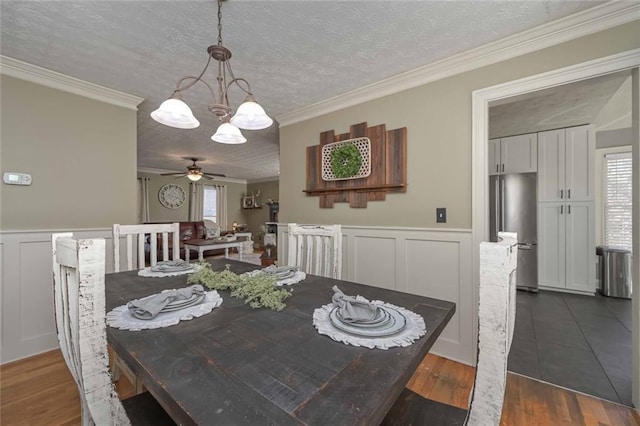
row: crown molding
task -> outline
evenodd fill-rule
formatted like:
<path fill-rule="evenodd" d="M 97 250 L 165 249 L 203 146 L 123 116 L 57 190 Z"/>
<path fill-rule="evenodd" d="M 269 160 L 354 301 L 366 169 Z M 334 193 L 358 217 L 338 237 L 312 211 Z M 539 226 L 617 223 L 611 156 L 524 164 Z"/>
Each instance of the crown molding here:
<path fill-rule="evenodd" d="M 183 170 L 172 170 L 162 169 L 143 167 L 138 167 L 137 170 L 138 173 L 144 173 L 155 174 L 159 175 L 165 173 L 180 173 L 185 171 Z M 200 183 L 209 182 L 217 183 L 218 182 L 236 183 L 243 184 L 247 184 L 247 180 L 243 179 L 239 179 L 226 177 L 216 177 L 212 179 L 202 180 L 199 181 Z"/>
<path fill-rule="evenodd" d="M 416 87 L 458 74 L 506 60 L 621 25 L 640 19 L 640 2 L 612 1 L 496 41 L 443 59 L 421 67 L 411 70 L 290 112 L 277 116 L 281 128 L 329 113 Z"/>
<path fill-rule="evenodd" d="M 0 73 L 12 77 L 24 80 L 67 92 L 103 102 L 137 111 L 137 106 L 145 100 L 143 98 L 88 82 L 31 64 L 6 56 L 0 54 Z"/>

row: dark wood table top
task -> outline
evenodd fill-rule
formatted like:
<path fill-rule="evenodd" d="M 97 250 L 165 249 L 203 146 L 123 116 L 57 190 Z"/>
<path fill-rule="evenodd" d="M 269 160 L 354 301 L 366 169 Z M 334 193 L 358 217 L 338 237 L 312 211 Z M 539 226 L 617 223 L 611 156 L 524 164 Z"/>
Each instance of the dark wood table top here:
<path fill-rule="evenodd" d="M 293 286 L 293 294 L 286 301 L 287 307 L 281 312 L 264 309 L 253 309 L 225 291 L 219 292 L 225 301 L 208 315 L 165 328 L 139 331 L 125 331 L 108 327 L 108 341 L 178 424 L 225 425 L 376 425 L 382 420 L 455 311 L 454 303 L 343 281 L 308 275 L 306 280 Z M 409 347 L 384 350 L 347 346 L 318 333 L 311 322 L 314 309 L 330 302 L 335 284 L 346 294 L 381 300 L 409 309 L 423 316 L 428 333 Z M 108 311 L 133 299 L 153 294 L 165 289 L 186 287 L 186 276 L 147 278 L 137 276 L 137 270 L 106 275 L 106 299 Z M 233 272 L 241 273 L 259 266 L 223 259 L 212 259 L 213 270 L 221 270 L 229 263 Z"/>

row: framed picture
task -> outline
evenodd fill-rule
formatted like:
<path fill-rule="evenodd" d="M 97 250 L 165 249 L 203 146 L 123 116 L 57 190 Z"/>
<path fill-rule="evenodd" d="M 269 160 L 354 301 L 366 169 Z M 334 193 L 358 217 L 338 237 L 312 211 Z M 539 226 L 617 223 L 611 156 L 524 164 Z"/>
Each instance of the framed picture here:
<path fill-rule="evenodd" d="M 249 196 L 245 196 L 247 197 L 243 197 L 243 208 L 253 208 L 254 206 L 254 201 L 253 197 Z"/>

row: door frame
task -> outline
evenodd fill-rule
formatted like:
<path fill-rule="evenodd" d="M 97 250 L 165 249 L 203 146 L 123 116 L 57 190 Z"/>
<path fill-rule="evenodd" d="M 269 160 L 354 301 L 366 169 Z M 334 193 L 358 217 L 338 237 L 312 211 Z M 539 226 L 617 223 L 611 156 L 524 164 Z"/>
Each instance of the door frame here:
<path fill-rule="evenodd" d="M 489 179 L 488 164 L 488 152 L 489 102 L 566 84 L 628 69 L 633 69 L 632 111 L 634 132 L 632 149 L 634 153 L 633 226 L 634 237 L 640 230 L 640 199 L 636 195 L 640 193 L 640 180 L 637 173 L 640 154 L 638 100 L 638 73 L 637 69 L 640 65 L 640 48 L 570 66 L 477 90 L 472 92 L 472 195 L 473 283 L 474 312 L 472 316 L 474 320 L 473 329 L 477 330 L 478 313 L 479 253 L 480 242 L 488 240 L 489 233 L 488 220 L 489 209 L 488 192 Z M 632 324 L 633 368 L 633 404 L 640 410 L 640 320 L 637 312 L 640 301 L 640 262 L 637 256 L 640 252 L 640 238 L 634 238 L 633 251 L 633 320 Z"/>

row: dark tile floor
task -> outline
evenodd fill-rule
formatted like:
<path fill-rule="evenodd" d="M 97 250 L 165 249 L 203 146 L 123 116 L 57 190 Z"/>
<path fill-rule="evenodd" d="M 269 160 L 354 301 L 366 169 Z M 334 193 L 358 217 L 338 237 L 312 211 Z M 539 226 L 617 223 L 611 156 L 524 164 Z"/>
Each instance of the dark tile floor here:
<path fill-rule="evenodd" d="M 514 372 L 619 403 L 631 406 L 632 385 L 631 380 L 632 359 L 631 336 L 632 313 L 630 300 L 610 298 L 598 295 L 594 297 L 543 291 L 536 293 L 518 291 L 514 337 L 509 357 L 508 370 Z"/>

